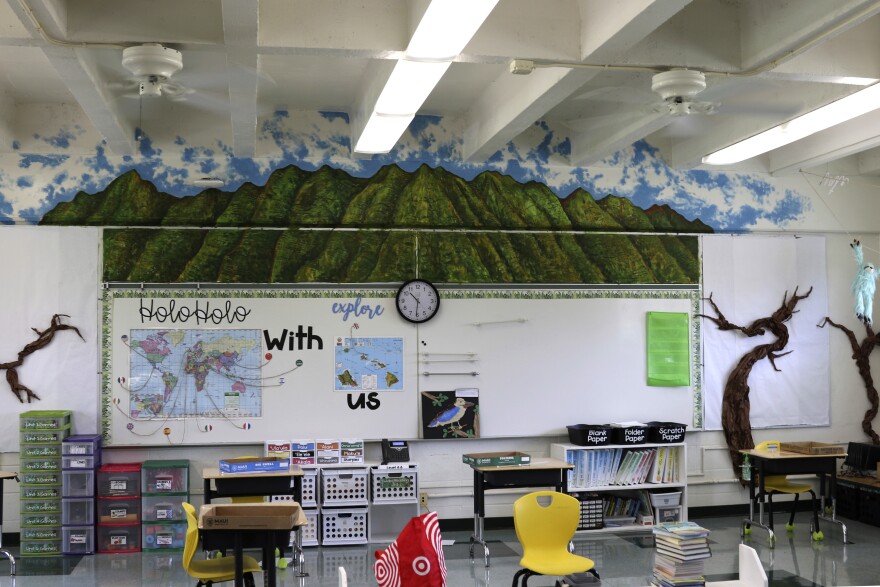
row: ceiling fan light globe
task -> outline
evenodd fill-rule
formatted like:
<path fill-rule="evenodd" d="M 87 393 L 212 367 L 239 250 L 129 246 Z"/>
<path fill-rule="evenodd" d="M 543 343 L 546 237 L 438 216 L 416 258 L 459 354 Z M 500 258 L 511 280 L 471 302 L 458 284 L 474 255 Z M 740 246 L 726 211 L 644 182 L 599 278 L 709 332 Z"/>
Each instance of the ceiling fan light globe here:
<path fill-rule="evenodd" d="M 695 96 L 706 89 L 706 84 L 705 75 L 701 72 L 693 70 L 683 69 L 674 69 L 669 71 L 659 73 L 654 75 L 652 79 L 652 91 L 658 94 L 665 100 L 680 98 L 689 98 Z"/>

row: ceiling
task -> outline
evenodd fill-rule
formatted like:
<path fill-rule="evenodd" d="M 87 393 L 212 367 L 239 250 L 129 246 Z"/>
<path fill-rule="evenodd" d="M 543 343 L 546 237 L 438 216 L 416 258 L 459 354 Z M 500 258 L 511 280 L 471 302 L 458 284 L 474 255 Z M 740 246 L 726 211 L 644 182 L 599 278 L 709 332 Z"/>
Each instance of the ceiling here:
<path fill-rule="evenodd" d="M 702 156 L 837 99 L 880 79 L 880 2 L 861 0 L 502 0 L 425 102 L 419 113 L 443 116 L 461 134 L 463 158 L 484 160 L 540 120 L 571 138 L 570 165 L 592 165 L 640 139 L 646 139 L 673 168 L 700 167 Z M 172 145 L 175 135 L 211 137 L 231 145 L 238 157 L 260 156 L 257 134 L 261 119 L 279 110 L 348 112 L 352 118 L 372 109 L 376 85 L 384 83 L 424 11 L 425 0 L 0 0 L 0 151 L 10 151 L 34 132 L 26 124 L 40 111 L 79 122 L 118 155 L 136 152 L 135 128 L 143 128 L 155 143 Z M 880 110 L 753 159 L 739 167 L 782 175 L 804 169 L 837 169 L 856 174 L 880 174 Z M 180 50 L 184 67 L 170 80 L 188 91 L 183 96 L 139 97 L 132 75 L 121 65 L 123 47 L 150 42 Z M 651 88 L 652 75 L 673 68 L 687 68 L 705 72 L 707 88 L 693 99 L 713 104 L 714 114 L 671 115 Z M 514 59 L 534 62 L 532 73 L 514 75 L 510 70 Z"/>

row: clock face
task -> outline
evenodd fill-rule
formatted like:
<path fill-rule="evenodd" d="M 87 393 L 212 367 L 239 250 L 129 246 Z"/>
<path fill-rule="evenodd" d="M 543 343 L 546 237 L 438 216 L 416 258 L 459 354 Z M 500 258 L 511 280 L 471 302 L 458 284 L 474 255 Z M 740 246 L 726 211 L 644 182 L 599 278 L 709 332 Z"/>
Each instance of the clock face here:
<path fill-rule="evenodd" d="M 396 307 L 401 316 L 408 321 L 416 323 L 423 323 L 435 316 L 439 308 L 440 300 L 437 289 L 430 282 L 419 279 L 414 279 L 404 283 L 398 290 L 396 298 Z"/>

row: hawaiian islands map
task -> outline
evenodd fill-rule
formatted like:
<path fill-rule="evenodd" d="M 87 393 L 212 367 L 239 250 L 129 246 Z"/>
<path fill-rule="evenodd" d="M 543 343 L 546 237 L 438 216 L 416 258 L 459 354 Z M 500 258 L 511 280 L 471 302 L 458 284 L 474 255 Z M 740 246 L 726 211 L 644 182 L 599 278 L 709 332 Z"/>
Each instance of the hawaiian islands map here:
<path fill-rule="evenodd" d="M 194 329 L 175 330 L 137 329 L 130 331 L 130 340 L 126 341 L 130 349 L 130 416 L 135 419 L 202 417 L 260 417 L 262 401 L 261 387 L 262 349 L 261 331 L 253 329 L 205 330 Z"/>
<path fill-rule="evenodd" d="M 375 391 L 403 391 L 403 338 L 365 337 L 367 338 L 345 338 L 338 342 L 335 348 L 335 390 L 350 392 Z"/>

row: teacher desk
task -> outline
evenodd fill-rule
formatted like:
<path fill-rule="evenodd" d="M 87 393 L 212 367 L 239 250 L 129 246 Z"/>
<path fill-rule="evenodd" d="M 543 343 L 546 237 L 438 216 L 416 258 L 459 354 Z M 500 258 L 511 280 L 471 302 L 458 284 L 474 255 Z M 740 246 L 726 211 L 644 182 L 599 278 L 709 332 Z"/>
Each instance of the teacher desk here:
<path fill-rule="evenodd" d="M 836 518 L 836 493 L 837 459 L 846 457 L 846 453 L 824 454 L 806 454 L 782 450 L 770 452 L 750 449 L 739 451 L 744 455 L 748 455 L 752 462 L 752 473 L 749 480 L 749 515 L 741 524 L 741 540 L 745 539 L 746 527 L 757 526 L 769 532 L 770 549 L 775 547 L 775 533 L 770 526 L 763 524 L 763 514 L 765 490 L 764 481 L 766 475 L 814 474 L 820 477 L 819 517 L 818 517 L 841 526 L 845 544 L 847 531 L 845 524 Z M 831 517 L 825 515 L 826 476 L 830 476 L 829 490 L 831 503 Z M 759 509 L 759 521 L 754 520 L 754 507 L 757 501 Z"/>
<path fill-rule="evenodd" d="M 532 458 L 530 464 L 494 466 L 470 465 L 474 473 L 474 532 L 470 539 L 470 556 L 473 560 L 475 543 L 481 544 L 484 549 L 485 567 L 491 565 L 488 545 L 483 537 L 483 524 L 485 516 L 485 491 L 512 488 L 534 488 L 553 487 L 559 492 L 565 492 L 567 488 L 567 470 L 575 468 L 570 463 L 554 458 L 545 457 L 541 458 Z"/>
<path fill-rule="evenodd" d="M 204 504 L 210 504 L 212 500 L 217 498 L 249 496 L 291 495 L 297 504 L 302 504 L 302 485 L 303 469 L 296 465 L 291 465 L 288 471 L 248 473 L 221 473 L 218 467 L 210 467 L 202 469 L 202 475 L 204 482 Z M 301 527 L 299 525 L 294 532 L 293 561 L 293 568 L 300 577 L 308 576 L 304 569 L 304 558 Z M 207 547 L 208 550 L 218 550 Z"/>

